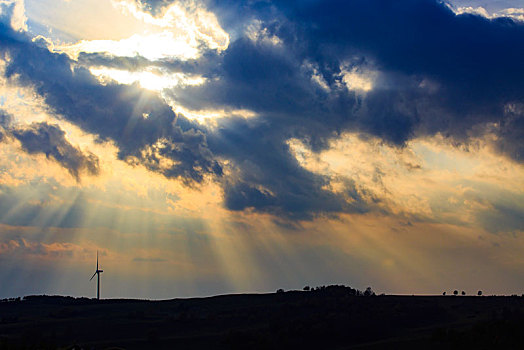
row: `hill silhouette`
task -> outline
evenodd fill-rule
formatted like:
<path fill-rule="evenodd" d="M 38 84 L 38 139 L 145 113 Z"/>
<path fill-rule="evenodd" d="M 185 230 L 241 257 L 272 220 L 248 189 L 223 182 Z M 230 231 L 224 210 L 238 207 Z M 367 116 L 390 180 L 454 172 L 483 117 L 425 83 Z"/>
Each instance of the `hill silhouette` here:
<path fill-rule="evenodd" d="M 440 296 L 395 296 L 366 294 L 345 286 L 329 286 L 308 291 L 293 291 L 264 294 L 240 294 L 198 298 L 157 301 L 126 299 L 111 299 L 101 300 L 56 296 L 30 296 L 0 303 L 0 349 L 105 349 L 112 348 L 135 349 L 151 348 L 160 349 L 334 349 L 400 349 L 421 348 L 430 349 L 475 347 L 479 349 L 504 348 L 524 348 L 524 335 L 520 331 L 524 325 L 524 297 Z"/>

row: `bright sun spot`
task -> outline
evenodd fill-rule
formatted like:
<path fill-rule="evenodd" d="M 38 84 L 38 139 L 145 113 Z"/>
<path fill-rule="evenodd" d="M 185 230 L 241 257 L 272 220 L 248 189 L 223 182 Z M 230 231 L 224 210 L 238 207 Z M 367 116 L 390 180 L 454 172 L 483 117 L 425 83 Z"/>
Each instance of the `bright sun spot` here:
<path fill-rule="evenodd" d="M 91 53 L 104 52 L 116 56 L 131 57 L 140 56 L 150 60 L 154 60 L 170 58 L 187 59 L 197 58 L 199 53 L 196 42 L 187 41 L 185 37 L 176 36 L 174 33 L 167 31 L 157 33 L 141 34 L 136 34 L 128 38 L 120 40 L 97 40 L 81 41 L 73 45 L 61 46 L 55 46 L 55 50 L 66 53 L 72 58 L 77 59 L 80 52 Z"/>
<path fill-rule="evenodd" d="M 155 17 L 148 13 L 139 10 L 135 2 L 123 1 L 115 1 L 114 4 L 123 12 L 133 16 L 143 23 L 147 29 L 141 33 L 136 33 L 129 37 L 118 40 L 84 40 L 72 45 L 58 45 L 54 47 L 55 51 L 67 53 L 70 57 L 77 59 L 80 52 L 91 53 L 106 53 L 116 56 L 131 57 L 140 56 L 152 61 L 156 60 L 174 58 L 185 60 L 199 58 L 202 46 L 220 51 L 227 49 L 229 42 L 229 36 L 220 26 L 214 14 L 190 2 L 175 3 L 166 10 L 162 17 Z"/>
<path fill-rule="evenodd" d="M 205 9 L 200 5 L 194 1 L 188 0 L 183 0 L 175 2 L 166 9 L 161 17 L 154 17 L 149 13 L 141 11 L 137 6 L 136 1 L 122 0 L 114 0 L 113 2 L 116 6 L 121 8 L 123 12 L 128 13 L 140 20 L 144 22 L 160 28 L 166 28 L 180 36 L 185 37 L 186 41 L 197 45 L 201 42 L 205 43 L 207 47 L 221 51 L 227 49 L 229 42 L 229 36 L 221 27 L 215 15 Z"/>
<path fill-rule="evenodd" d="M 176 86 L 201 85 L 205 82 L 204 78 L 199 76 L 197 77 L 188 76 L 182 73 L 176 73 L 170 74 L 159 72 L 146 71 L 132 72 L 124 70 L 101 68 L 91 68 L 90 72 L 99 78 L 101 82 L 106 83 L 109 81 L 115 81 L 121 84 L 128 84 L 138 83 L 142 88 L 155 91 L 161 91 L 164 89 Z"/>

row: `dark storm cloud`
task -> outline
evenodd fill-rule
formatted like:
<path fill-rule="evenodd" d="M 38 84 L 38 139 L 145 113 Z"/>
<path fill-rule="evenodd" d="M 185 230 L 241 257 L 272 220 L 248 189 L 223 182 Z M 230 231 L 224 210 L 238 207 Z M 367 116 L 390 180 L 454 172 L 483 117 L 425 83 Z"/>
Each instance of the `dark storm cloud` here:
<path fill-rule="evenodd" d="M 300 24 L 307 48 L 307 55 L 315 58 L 317 62 L 331 62 L 355 53 L 371 56 L 381 71 L 398 73 L 412 81 L 408 86 L 401 80 L 384 99 L 381 91 L 374 92 L 366 105 L 386 104 L 390 108 L 378 108 L 379 113 L 370 112 L 369 117 L 383 121 L 377 125 L 363 124 L 368 131 L 398 142 L 408 138 L 414 133 L 401 131 L 410 129 L 430 133 L 440 132 L 461 138 L 474 126 L 489 122 L 497 122 L 505 118 L 506 104 L 524 101 L 524 65 L 524 46 L 517 44 L 524 41 L 524 24 L 505 18 L 489 20 L 479 16 L 469 15 L 456 16 L 450 9 L 441 3 L 427 0 L 378 1 L 354 1 L 290 2 L 285 11 L 294 22 Z M 439 86 L 435 93 L 427 92 L 419 86 L 424 80 L 432 81 Z M 412 110 L 397 107 L 400 99 L 408 99 Z M 435 112 L 439 113 L 440 117 L 434 118 Z"/>
<path fill-rule="evenodd" d="M 234 211 L 249 208 L 300 218 L 306 218 L 317 212 L 364 211 L 366 206 L 355 197 L 356 204 L 350 206 L 339 196 L 320 188 L 327 183 L 322 177 L 311 173 L 300 167 L 285 143 L 289 129 L 283 128 L 284 135 L 274 132 L 281 127 L 277 125 L 261 130 L 256 123 L 251 125 L 244 124 L 244 119 L 223 119 L 217 131 L 208 130 L 179 115 L 175 125 L 175 116 L 169 107 L 155 94 L 133 86 L 111 85 L 103 86 L 84 68 L 75 66 L 66 56 L 52 53 L 40 45 L 33 45 L 23 36 L 4 29 L 5 44 L 3 48 L 10 56 L 5 75 L 24 84 L 33 85 L 55 112 L 89 132 L 99 135 L 103 139 L 113 139 L 119 148 L 120 157 L 131 163 L 142 164 L 169 177 L 179 177 L 186 181 L 201 181 L 206 172 L 222 176 L 222 168 L 214 158 L 215 155 L 233 161 L 240 166 L 233 176 L 220 180 L 226 193 L 225 205 Z M 175 165 L 166 168 L 162 159 L 175 160 Z M 264 77 L 259 75 L 253 79 L 260 80 Z"/>
<path fill-rule="evenodd" d="M 201 181 L 205 173 L 220 174 L 220 167 L 210 156 L 205 143 L 205 136 L 188 121 L 175 124 L 175 116 L 172 110 L 157 94 L 141 89 L 137 85 L 130 86 L 111 84 L 103 86 L 85 68 L 76 66 L 66 55 L 53 53 L 38 44 L 34 44 L 25 35 L 14 32 L 5 25 L 0 25 L 1 52 L 9 56 L 6 68 L 6 77 L 28 86 L 33 86 L 55 113 L 78 125 L 83 129 L 98 136 L 103 140 L 114 140 L 119 148 L 119 157 L 132 162 L 137 159 L 170 176 L 181 177 L 188 181 Z M 176 161 L 181 161 L 180 166 L 174 164 L 168 168 L 159 168 L 154 157 L 167 156 Z M 152 152 L 152 161 L 143 158 Z M 162 144 L 157 145 L 160 139 Z"/>
<path fill-rule="evenodd" d="M 203 104 L 249 108 L 278 119 L 281 124 L 302 128 L 311 141 L 321 141 L 323 137 L 336 136 L 338 131 L 350 130 L 367 132 L 399 145 L 414 137 L 439 133 L 463 141 L 488 123 L 499 123 L 499 129 L 490 129 L 506 138 L 498 148 L 505 154 L 519 161 L 524 158 L 513 150 L 523 147 L 513 128 L 507 129 L 506 124 L 519 127 L 524 117 L 522 113 L 508 112 L 508 106 L 524 101 L 524 44 L 524 23 L 507 18 L 488 19 L 472 14 L 457 15 L 443 2 L 431 0 L 276 1 L 209 1 L 204 2 L 219 16 L 219 21 L 226 30 L 238 30 L 238 23 L 247 24 L 246 18 L 260 20 L 267 36 L 278 35 L 283 45 L 270 45 L 262 41 L 254 42 L 238 34 L 218 64 L 220 78 L 202 87 L 191 87 L 175 92 L 180 102 L 194 108 Z M 340 87 L 342 63 L 354 67 L 368 66 L 381 73 L 374 89 L 363 99 Z M 328 95 L 311 81 L 311 73 L 303 70 L 304 63 L 313 63 L 331 90 Z M 163 1 L 141 1 L 145 8 L 159 10 L 169 2 Z"/>
<path fill-rule="evenodd" d="M 249 109 L 259 112 L 265 120 L 275 125 L 276 127 L 265 132 L 277 132 L 286 138 L 279 140 L 284 143 L 290 136 L 302 138 L 314 147 L 325 144 L 327 139 L 337 135 L 340 131 L 348 127 L 352 120 L 350 116 L 356 105 L 354 96 L 348 95 L 346 91 L 336 87 L 329 94 L 319 86 L 311 82 L 311 75 L 306 72 L 299 57 L 285 47 L 273 45 L 263 41 L 255 42 L 246 38 L 241 38 L 231 44 L 220 62 L 220 79 L 215 79 L 202 86 L 187 87 L 173 90 L 177 101 L 190 108 L 211 108 L 217 106 Z"/>
<path fill-rule="evenodd" d="M 24 151 L 30 154 L 45 154 L 47 158 L 54 160 L 71 173 L 78 181 L 80 178 L 80 173 L 84 171 L 92 175 L 98 175 L 99 171 L 99 160 L 97 156 L 89 152 L 83 152 L 78 148 L 72 145 L 65 137 L 65 132 L 58 125 L 50 124 L 44 122 L 31 124 L 26 126 L 18 126 L 12 125 L 13 118 L 8 114 L 0 110 L 0 141 L 9 138 L 17 139 L 20 143 Z"/>
<path fill-rule="evenodd" d="M 327 184 L 327 180 L 323 177 L 305 170 L 291 153 L 288 145 L 282 142 L 289 137 L 284 129 L 280 129 L 278 124 L 261 123 L 255 119 L 231 118 L 226 118 L 220 122 L 220 128 L 208 137 L 209 146 L 217 156 L 222 156 L 233 161 L 234 167 L 231 176 L 224 180 L 225 204 L 230 210 L 242 210 L 248 208 L 253 208 L 260 211 L 267 211 L 280 216 L 287 216 L 300 219 L 309 218 L 312 213 L 363 212 L 368 210 L 365 199 L 360 191 L 354 185 L 345 195 L 335 194 L 322 188 Z M 347 198 L 351 199 L 352 204 L 348 204 Z"/>
<path fill-rule="evenodd" d="M 226 184 L 226 205 L 231 209 L 254 207 L 260 210 L 276 208 L 294 213 L 353 211 L 340 204 L 343 197 L 330 198 L 320 189 L 326 180 L 300 169 L 284 141 L 296 137 L 316 151 L 326 148 L 330 139 L 338 137 L 344 131 L 364 132 L 381 138 L 389 143 L 401 146 L 412 138 L 440 133 L 458 143 L 468 143 L 469 139 L 490 132 L 498 136 L 495 146 L 500 152 L 518 161 L 523 161 L 524 114 L 521 109 L 524 98 L 524 46 L 516 44 L 524 41 L 524 24 L 505 18 L 492 20 L 472 15 L 457 16 L 444 4 L 430 0 L 404 1 L 358 1 L 234 2 L 213 2 L 211 6 L 219 15 L 225 13 L 220 22 L 227 29 L 236 25 L 230 9 L 241 11 L 245 16 L 262 19 L 263 36 L 256 40 L 240 37 L 231 43 L 220 62 L 220 78 L 205 85 L 174 90 L 177 100 L 190 108 L 228 106 L 256 110 L 263 121 L 252 124 L 247 131 L 243 121 L 233 119 L 223 123 L 216 133 L 209 137 L 212 151 L 233 159 L 240 165 L 237 182 Z M 348 69 L 375 70 L 379 75 L 372 90 L 365 94 L 345 89 L 341 67 L 345 64 Z M 348 192 L 358 194 L 355 201 L 368 210 L 375 199 L 365 201 L 361 191 L 350 185 Z M 312 81 L 313 71 L 307 67 L 314 67 L 329 87 L 328 92 Z M 270 41 L 272 35 L 278 36 L 282 42 L 274 46 Z M 271 168 L 272 164 L 284 164 L 288 167 Z M 231 131 L 239 131 L 237 138 L 231 137 Z"/>
<path fill-rule="evenodd" d="M 141 58 L 124 59 L 103 54 L 80 54 L 78 66 L 64 55 L 54 54 L 6 28 L 1 30 L 3 51 L 10 54 L 6 75 L 35 88 L 58 114 L 101 138 L 114 140 L 119 148 L 121 158 L 143 164 L 165 175 L 200 181 L 206 173 L 218 175 L 225 192 L 225 205 L 232 210 L 253 209 L 296 218 L 306 218 L 320 213 L 361 212 L 371 209 L 376 201 L 355 183 L 348 182 L 346 193 L 335 194 L 327 189 L 328 179 L 305 170 L 291 152 L 288 141 L 296 138 L 316 152 L 326 148 L 331 140 L 348 131 L 373 135 L 400 147 L 413 138 L 440 133 L 458 143 L 467 143 L 470 137 L 490 132 L 498 136 L 495 147 L 502 153 L 518 161 L 523 161 L 524 114 L 521 107 L 524 100 L 524 24 L 503 18 L 492 20 L 472 15 L 456 15 L 443 3 L 431 0 L 277 1 L 226 1 L 210 0 L 205 2 L 228 32 L 233 33 L 231 45 L 221 55 L 213 51 L 194 61 L 150 62 Z M 217 119 L 214 127 L 199 125 L 179 115 L 177 120 L 168 105 L 155 94 L 130 86 L 110 84 L 102 87 L 85 67 L 97 65 L 134 70 L 146 66 L 204 75 L 208 79 L 204 85 L 178 87 L 171 90 L 172 98 L 187 108 L 199 110 L 208 108 L 247 109 L 257 112 L 258 117 L 249 120 L 234 117 Z M 365 93 L 346 88 L 343 71 L 376 72 L 373 89 Z M 158 15 L 171 1 L 137 1 L 142 8 Z M 260 26 L 257 39 L 249 38 L 243 32 L 255 18 Z M 217 159 L 231 162 L 224 177 Z M 175 160 L 175 165 L 165 169 L 163 159 Z"/>
<path fill-rule="evenodd" d="M 414 0 L 392 1 L 376 0 L 334 1 L 299 1 L 273 2 L 272 6 L 280 10 L 281 17 L 263 22 L 268 33 L 278 35 L 285 44 L 278 48 L 257 44 L 242 38 L 233 43 L 225 54 L 223 65 L 223 78 L 218 92 L 207 86 L 201 93 L 217 103 L 231 104 L 266 112 L 283 111 L 288 119 L 315 119 L 308 131 L 312 139 L 327 131 L 354 130 L 368 132 L 396 144 L 401 144 L 413 137 L 440 132 L 463 141 L 476 126 L 499 122 L 507 118 L 507 105 L 524 101 L 524 45 L 519 45 L 524 39 L 524 23 L 505 18 L 491 20 L 475 15 L 455 15 L 444 3 L 428 0 Z M 368 65 L 381 73 L 375 88 L 361 101 L 351 92 L 340 90 L 340 65 L 348 62 L 355 67 Z M 312 91 L 312 84 L 300 67 L 305 61 L 314 63 L 331 89 L 329 99 L 324 94 Z M 261 8 L 268 10 L 258 2 L 245 1 L 235 7 L 255 13 Z M 219 9 L 229 6 L 229 2 L 215 1 L 212 5 Z M 521 125 L 522 113 L 511 117 L 515 124 Z M 198 100 L 198 95 L 190 95 L 195 89 L 190 89 L 187 94 L 190 102 Z M 321 120 L 327 125 L 319 130 L 316 122 Z M 226 21 L 230 18 L 223 19 L 223 26 L 234 25 Z M 517 160 L 523 160 L 511 153 L 505 153 Z"/>
<path fill-rule="evenodd" d="M 85 171 L 92 175 L 98 175 L 99 171 L 99 162 L 98 157 L 93 154 L 88 152 L 84 153 L 78 148 L 69 143 L 65 137 L 65 132 L 57 125 L 42 123 L 33 123 L 25 128 L 17 128 L 10 130 L 13 137 L 20 141 L 23 149 L 30 154 L 34 154 L 43 153 L 49 158 L 53 159 L 66 169 L 79 181 L 80 171 Z"/>
<path fill-rule="evenodd" d="M 496 141 L 496 145 L 502 153 L 507 154 L 513 158 L 523 162 L 524 158 L 524 103 L 512 104 L 508 106 L 505 112 L 505 118 L 501 120 L 498 124 L 494 126 L 500 136 Z"/>

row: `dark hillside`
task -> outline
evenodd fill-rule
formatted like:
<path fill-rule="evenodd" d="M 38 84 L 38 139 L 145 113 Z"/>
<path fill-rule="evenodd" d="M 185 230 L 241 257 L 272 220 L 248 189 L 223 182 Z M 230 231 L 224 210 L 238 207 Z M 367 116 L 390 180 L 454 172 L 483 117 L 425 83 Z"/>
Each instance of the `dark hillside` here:
<path fill-rule="evenodd" d="M 276 349 L 280 348 L 299 349 L 367 349 L 418 348 L 422 346 L 426 349 L 459 348 L 474 346 L 478 349 L 505 348 L 524 348 L 524 297 L 416 296 L 355 296 L 348 287 L 331 287 L 322 290 L 268 294 L 247 294 L 161 301 L 129 300 L 94 300 L 83 298 L 35 296 L 21 300 L 0 303 L 0 349 L 43 349 L 66 348 L 76 345 L 85 349 L 102 349 L 112 347 L 128 349 L 154 348 L 209 349 Z"/>

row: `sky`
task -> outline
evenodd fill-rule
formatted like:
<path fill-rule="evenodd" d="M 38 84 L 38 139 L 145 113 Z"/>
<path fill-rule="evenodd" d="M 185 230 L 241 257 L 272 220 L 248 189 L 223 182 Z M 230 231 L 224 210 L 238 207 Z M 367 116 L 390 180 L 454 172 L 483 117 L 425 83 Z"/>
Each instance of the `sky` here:
<path fill-rule="evenodd" d="M 96 252 L 101 260 L 101 298 L 136 298 L 163 299 L 231 293 L 258 293 L 340 283 L 387 294 L 439 294 L 463 289 L 467 294 L 524 294 L 524 0 L 457 0 L 448 2 L 432 0 L 289 0 L 0 0 L 0 298 L 39 294 L 53 294 L 95 297 Z"/>

